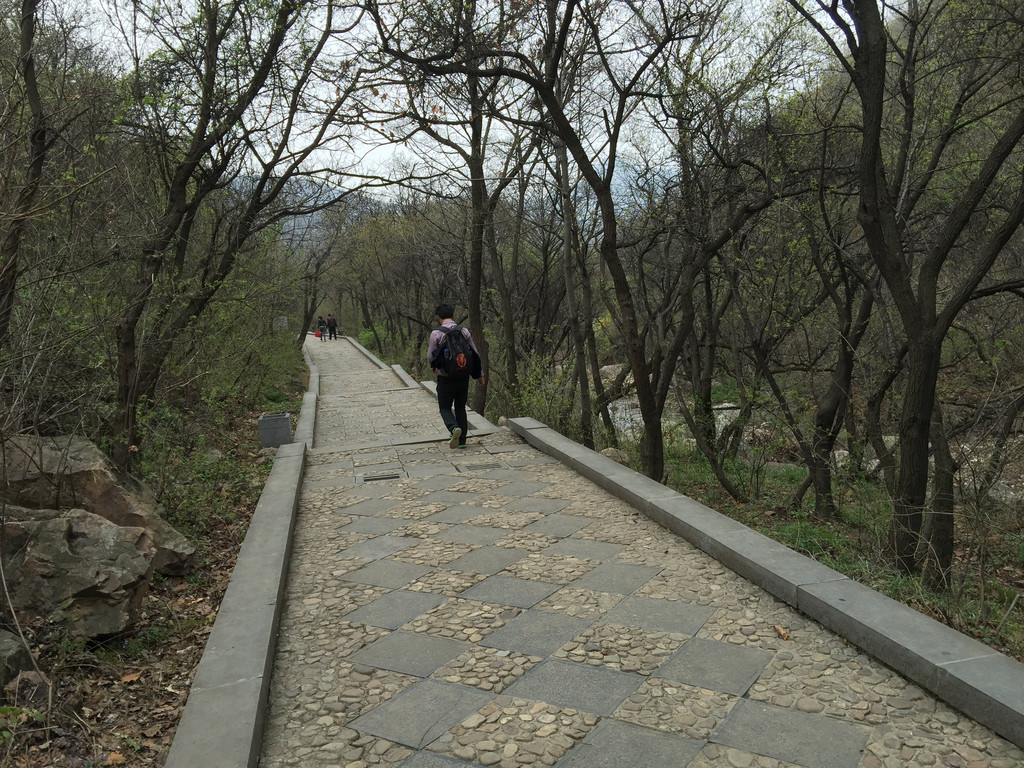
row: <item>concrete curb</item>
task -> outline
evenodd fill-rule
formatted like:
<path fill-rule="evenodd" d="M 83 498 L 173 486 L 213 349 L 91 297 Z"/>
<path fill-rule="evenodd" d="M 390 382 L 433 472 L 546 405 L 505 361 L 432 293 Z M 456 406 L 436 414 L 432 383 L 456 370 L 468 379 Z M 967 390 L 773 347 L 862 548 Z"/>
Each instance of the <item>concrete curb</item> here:
<path fill-rule="evenodd" d="M 392 365 L 391 368 L 401 381 L 409 388 L 417 388 L 421 384 L 410 375 L 399 365 Z"/>
<path fill-rule="evenodd" d="M 537 449 L 556 458 L 757 585 L 809 616 L 1018 746 L 1024 747 L 1024 665 L 989 647 L 840 574 L 675 491 L 565 437 L 535 419 L 510 419 L 507 426 Z"/>
<path fill-rule="evenodd" d="M 307 449 L 313 449 L 314 432 L 316 417 L 316 410 L 319 387 L 319 371 L 305 347 L 303 347 L 303 356 L 309 370 L 309 379 L 308 388 L 303 398 L 303 404 L 296 425 L 293 442 L 304 442 Z"/>
<path fill-rule="evenodd" d="M 190 690 L 164 768 L 255 768 L 259 761 L 264 720 L 295 521 L 305 465 L 306 449 L 312 445 L 319 376 L 309 357 L 305 355 L 310 368 L 310 389 L 305 395 L 293 443 L 280 447 L 252 518 Z"/>
<path fill-rule="evenodd" d="M 361 345 L 353 337 L 340 337 L 348 340 L 354 347 L 377 366 L 384 370 L 390 369 L 388 365 L 379 359 L 372 353 Z"/>
<path fill-rule="evenodd" d="M 499 428 L 484 417 L 471 409 L 467 407 L 467 422 L 470 428 L 479 435 L 483 433 L 496 431 Z M 417 384 L 427 391 L 436 399 L 436 382 L 432 381 L 422 381 Z"/>

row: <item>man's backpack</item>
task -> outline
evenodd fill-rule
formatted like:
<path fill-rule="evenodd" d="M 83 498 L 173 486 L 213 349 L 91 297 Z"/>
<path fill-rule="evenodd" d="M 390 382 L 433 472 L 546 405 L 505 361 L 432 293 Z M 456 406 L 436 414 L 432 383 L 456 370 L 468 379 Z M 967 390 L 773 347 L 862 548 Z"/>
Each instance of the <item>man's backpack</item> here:
<path fill-rule="evenodd" d="M 440 371 L 451 377 L 468 377 L 472 374 L 474 352 L 469 341 L 464 334 L 461 326 L 455 325 L 450 327 L 444 326 L 438 329 L 443 333 L 443 338 L 440 342 L 434 354 L 433 368 Z"/>

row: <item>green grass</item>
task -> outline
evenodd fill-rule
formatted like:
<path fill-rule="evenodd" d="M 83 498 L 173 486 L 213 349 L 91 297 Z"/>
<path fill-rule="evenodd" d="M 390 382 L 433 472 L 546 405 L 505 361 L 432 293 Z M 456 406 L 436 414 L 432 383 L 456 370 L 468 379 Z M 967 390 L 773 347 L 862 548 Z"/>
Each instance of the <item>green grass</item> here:
<path fill-rule="evenodd" d="M 758 473 L 740 462 L 727 463 L 725 470 L 730 479 L 751 498 L 746 504 L 736 501 L 721 486 L 702 453 L 669 447 L 666 458 L 667 484 L 674 489 L 855 580 L 1016 657 L 1024 658 L 1024 600 L 1019 600 L 1013 612 L 1006 615 L 1018 590 L 1024 563 L 1024 533 L 1013 531 L 985 538 L 987 569 L 983 574 L 972 559 L 964 555 L 963 535 L 957 540 L 961 547 L 954 567 L 953 588 L 945 593 L 929 589 L 920 577 L 911 577 L 897 571 L 885 554 L 892 503 L 882 487 L 862 478 L 836 477 L 835 494 L 837 513 L 833 520 L 817 520 L 812 514 L 814 491 L 808 491 L 800 508 L 792 508 L 793 495 L 807 475 L 801 467 L 764 467 Z"/>

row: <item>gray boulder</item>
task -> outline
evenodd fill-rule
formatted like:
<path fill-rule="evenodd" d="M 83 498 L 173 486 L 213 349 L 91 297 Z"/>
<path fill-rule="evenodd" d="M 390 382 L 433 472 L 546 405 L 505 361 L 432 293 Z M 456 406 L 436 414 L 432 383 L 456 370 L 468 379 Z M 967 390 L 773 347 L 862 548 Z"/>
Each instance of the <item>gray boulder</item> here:
<path fill-rule="evenodd" d="M 0 688 L 4 687 L 22 671 L 32 669 L 31 658 L 20 638 L 9 632 L 0 630 Z"/>
<path fill-rule="evenodd" d="M 182 575 L 196 549 L 190 542 L 161 517 L 160 508 L 148 488 L 131 478 L 118 476 L 104 454 L 92 442 L 76 436 L 51 437 L 14 436 L 4 446 L 6 486 L 2 491 L 9 503 L 37 509 L 83 509 L 119 525 L 146 529 L 156 549 L 154 568 L 164 575 Z"/>
<path fill-rule="evenodd" d="M 629 463 L 629 456 L 622 450 L 613 447 L 609 447 L 600 451 L 601 455 L 611 459 L 621 464 L 628 465 Z"/>
<path fill-rule="evenodd" d="M 23 619 L 41 615 L 55 621 L 67 620 L 71 633 L 83 637 L 97 637 L 123 631 L 135 622 L 149 587 L 155 550 L 148 532 L 144 528 L 121 526 L 81 509 L 63 511 L 8 508 L 2 547 L 12 607 Z"/>

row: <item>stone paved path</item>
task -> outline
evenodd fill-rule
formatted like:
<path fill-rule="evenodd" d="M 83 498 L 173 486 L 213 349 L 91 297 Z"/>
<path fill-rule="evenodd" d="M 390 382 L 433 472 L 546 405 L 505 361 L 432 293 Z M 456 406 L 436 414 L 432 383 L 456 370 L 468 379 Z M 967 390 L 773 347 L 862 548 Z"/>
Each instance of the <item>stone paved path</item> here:
<path fill-rule="evenodd" d="M 373 364 L 347 341 L 306 343 L 321 375 L 315 440 L 304 479 L 260 766 L 453 768 L 471 766 L 589 768 L 667 768 L 729 766 L 832 768 L 926 766 L 1012 768 L 1024 765 L 1024 753 L 666 531 L 631 508 L 501 428 L 471 437 L 467 451 L 451 451 L 443 437 L 433 397 Z"/>

